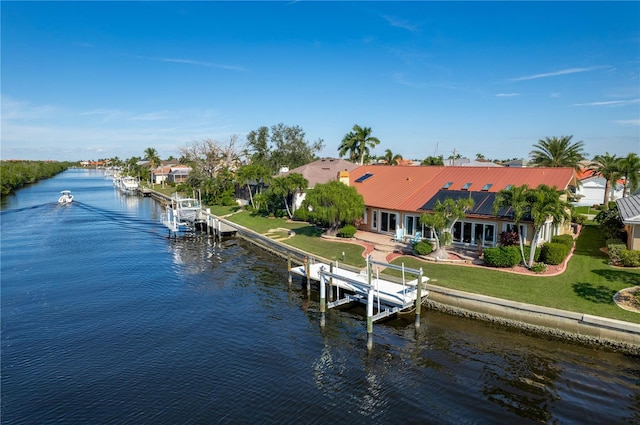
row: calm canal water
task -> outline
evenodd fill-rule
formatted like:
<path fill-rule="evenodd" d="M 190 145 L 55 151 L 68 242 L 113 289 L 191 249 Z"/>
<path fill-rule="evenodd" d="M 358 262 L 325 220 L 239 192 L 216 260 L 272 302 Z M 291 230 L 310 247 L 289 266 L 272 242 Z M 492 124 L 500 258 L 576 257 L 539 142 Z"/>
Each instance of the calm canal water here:
<path fill-rule="evenodd" d="M 1 419 L 3 424 L 371 424 L 394 423 L 423 424 L 547 423 L 560 424 L 640 423 L 640 359 L 591 347 L 549 340 L 498 326 L 426 311 L 418 333 L 410 321 L 397 320 L 374 326 L 374 349 L 366 351 L 366 324 L 356 311 L 328 311 L 326 329 L 320 330 L 316 292 L 307 297 L 301 280 L 287 285 L 286 263 L 241 240 L 230 239 L 218 244 L 204 237 L 170 240 L 160 222 L 160 208 L 150 199 L 120 195 L 100 171 L 74 169 L 22 190 L 4 201 L 1 214 Z M 55 204 L 60 190 L 71 189 L 77 201 L 67 207 Z"/>

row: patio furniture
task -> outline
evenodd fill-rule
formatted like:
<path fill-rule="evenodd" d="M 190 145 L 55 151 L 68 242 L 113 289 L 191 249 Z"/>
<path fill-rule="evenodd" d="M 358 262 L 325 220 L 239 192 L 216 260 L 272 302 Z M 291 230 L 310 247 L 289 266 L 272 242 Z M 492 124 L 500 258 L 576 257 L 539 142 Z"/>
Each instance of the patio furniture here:
<path fill-rule="evenodd" d="M 412 244 L 415 243 L 419 242 L 422 238 L 422 234 L 419 230 L 418 232 L 416 232 L 414 236 L 409 238 L 408 243 Z"/>
<path fill-rule="evenodd" d="M 395 242 L 403 242 L 404 240 L 405 235 L 404 234 L 404 229 L 400 227 L 401 228 L 397 228 L 396 231 L 394 238 L 392 240 Z"/>

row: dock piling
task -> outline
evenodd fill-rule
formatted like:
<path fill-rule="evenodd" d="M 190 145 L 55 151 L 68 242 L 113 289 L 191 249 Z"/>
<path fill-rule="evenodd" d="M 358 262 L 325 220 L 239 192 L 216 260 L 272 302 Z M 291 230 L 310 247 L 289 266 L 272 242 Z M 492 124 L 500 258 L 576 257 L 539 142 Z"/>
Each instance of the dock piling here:
<path fill-rule="evenodd" d="M 320 311 L 321 315 L 320 326 L 324 328 L 326 317 L 325 319 L 326 299 L 326 279 L 323 274 L 319 281 L 320 291 Z M 320 270 L 324 272 L 324 266 Z"/>
<path fill-rule="evenodd" d="M 417 292 L 415 308 L 415 325 L 416 329 L 420 328 L 421 307 L 422 303 L 422 288 L 423 284 L 422 281 L 423 273 L 423 269 L 420 267 L 416 290 Z"/>

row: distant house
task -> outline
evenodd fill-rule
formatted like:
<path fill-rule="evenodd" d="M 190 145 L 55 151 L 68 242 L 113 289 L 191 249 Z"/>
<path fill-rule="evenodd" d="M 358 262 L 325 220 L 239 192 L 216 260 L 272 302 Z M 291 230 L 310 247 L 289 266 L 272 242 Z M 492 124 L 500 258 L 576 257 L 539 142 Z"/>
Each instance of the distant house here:
<path fill-rule="evenodd" d="M 591 170 L 584 169 L 577 173 L 577 177 L 580 183 L 575 189 L 575 193 L 577 200 L 573 203 L 578 206 L 585 206 L 600 205 L 604 203 L 606 182 L 605 178 L 598 174 L 594 176 Z M 614 201 L 617 199 L 622 198 L 624 189 L 624 180 L 619 180 L 610 187 L 609 201 Z"/>
<path fill-rule="evenodd" d="M 632 250 L 640 250 L 640 195 L 636 195 L 618 199 L 615 201 L 619 211 L 620 217 L 625 227 L 627 234 L 627 249 Z"/>
<path fill-rule="evenodd" d="M 301 174 L 308 182 L 308 187 L 304 189 L 310 189 L 314 187 L 318 184 L 324 184 L 334 180 L 338 180 L 340 172 L 349 172 L 359 167 L 359 165 L 349 161 L 341 159 L 329 158 L 323 158 L 296 168 L 282 172 L 278 175 L 287 175 L 293 173 Z M 293 200 L 294 210 L 299 208 L 306 195 L 304 191 L 295 195 Z"/>
<path fill-rule="evenodd" d="M 458 158 L 456 159 L 450 159 L 444 160 L 444 166 L 456 166 L 461 167 L 459 166 L 472 167 L 502 167 L 502 165 L 485 160 L 474 160 L 467 158 Z"/>
<path fill-rule="evenodd" d="M 538 168 L 472 167 L 432 166 L 409 167 L 374 165 L 364 165 L 350 172 L 348 184 L 356 188 L 364 198 L 365 208 L 363 221 L 359 226 L 360 230 L 394 235 L 397 228 L 402 227 L 404 235 L 413 236 L 419 231 L 424 238 L 432 238 L 430 231 L 418 222 L 423 213 L 431 211 L 436 202 L 449 198 L 472 197 L 475 201 L 475 207 L 466 213 L 466 217 L 455 224 L 453 231 L 453 243 L 461 245 L 497 246 L 501 232 L 514 230 L 513 216 L 510 210 L 500 211 L 497 216 L 493 214 L 493 205 L 497 192 L 510 186 L 528 185 L 533 188 L 543 184 L 565 191 L 575 184 L 574 170 L 570 168 Z M 554 223 L 550 221 L 543 228 L 541 242 L 549 241 L 553 235 L 572 232 L 570 223 Z M 525 243 L 530 243 L 533 233 L 531 222 L 522 221 L 521 230 Z"/>
<path fill-rule="evenodd" d="M 155 183 L 160 183 L 168 181 L 168 177 L 171 171 L 171 167 L 170 165 L 168 166 L 160 166 L 158 167 L 154 170 L 152 170 L 152 181 Z"/>
<path fill-rule="evenodd" d="M 192 169 L 185 165 L 178 164 L 178 165 L 171 166 L 170 171 L 167 176 L 167 181 L 173 183 L 185 183 Z"/>

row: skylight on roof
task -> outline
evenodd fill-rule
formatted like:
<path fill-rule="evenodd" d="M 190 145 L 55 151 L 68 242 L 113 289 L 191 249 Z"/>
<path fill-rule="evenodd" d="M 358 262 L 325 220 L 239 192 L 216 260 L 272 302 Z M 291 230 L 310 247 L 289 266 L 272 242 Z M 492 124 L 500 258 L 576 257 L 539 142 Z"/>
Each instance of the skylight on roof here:
<path fill-rule="evenodd" d="M 447 189 L 453 185 L 453 182 L 447 182 L 443 187 L 442 189 Z"/>
<path fill-rule="evenodd" d="M 471 182 L 467 182 L 462 188 L 462 190 L 468 190 L 473 183 Z"/>
<path fill-rule="evenodd" d="M 487 191 L 494 185 L 490 183 L 486 184 L 481 190 L 482 191 Z"/>
<path fill-rule="evenodd" d="M 356 184 L 357 183 L 363 182 L 368 179 L 374 175 L 373 173 L 367 173 L 363 175 L 355 180 Z"/>
<path fill-rule="evenodd" d="M 513 185 L 512 184 L 508 184 L 505 188 L 505 190 L 509 190 Z"/>

